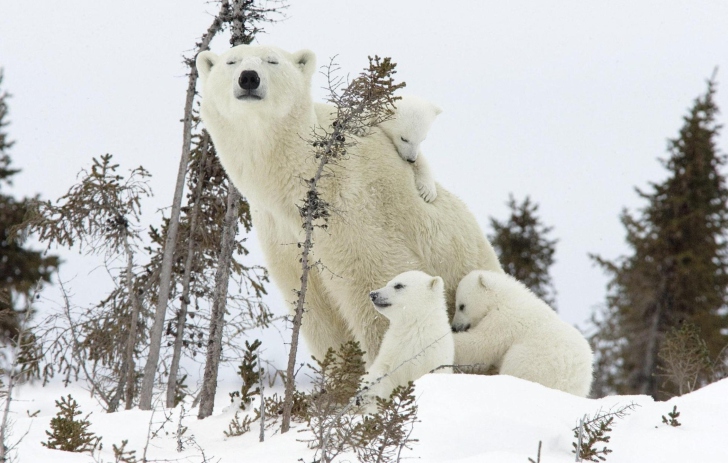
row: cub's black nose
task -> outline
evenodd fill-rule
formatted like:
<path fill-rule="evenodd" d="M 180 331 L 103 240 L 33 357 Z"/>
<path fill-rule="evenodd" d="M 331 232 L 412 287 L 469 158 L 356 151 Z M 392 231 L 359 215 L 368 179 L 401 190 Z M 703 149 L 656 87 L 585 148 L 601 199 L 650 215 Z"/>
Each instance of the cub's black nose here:
<path fill-rule="evenodd" d="M 249 90 L 253 90 L 258 88 L 260 84 L 260 77 L 256 71 L 247 70 L 242 72 L 239 78 L 239 84 L 242 89 Z"/>
<path fill-rule="evenodd" d="M 372 301 L 375 301 L 377 299 L 378 295 L 378 293 L 376 292 L 370 292 L 370 297 Z"/>

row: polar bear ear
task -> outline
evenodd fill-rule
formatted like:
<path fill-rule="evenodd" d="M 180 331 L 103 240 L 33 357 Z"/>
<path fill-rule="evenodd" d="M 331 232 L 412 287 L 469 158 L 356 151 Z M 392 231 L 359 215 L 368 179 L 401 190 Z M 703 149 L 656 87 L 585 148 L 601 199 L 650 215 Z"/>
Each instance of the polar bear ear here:
<path fill-rule="evenodd" d="M 481 275 L 478 276 L 478 281 L 480 286 L 485 289 L 489 289 L 489 288 L 486 282 L 485 276 L 481 274 Z"/>
<path fill-rule="evenodd" d="M 428 286 L 430 290 L 438 290 L 436 289 L 441 288 L 445 285 L 441 277 L 437 276 L 430 281 Z"/>
<path fill-rule="evenodd" d="M 436 116 L 442 113 L 442 109 L 438 106 L 437 105 L 433 105 L 433 108 L 435 115 Z"/>
<path fill-rule="evenodd" d="M 316 65 L 316 57 L 313 51 L 304 49 L 297 52 L 293 54 L 293 60 L 295 64 L 299 67 L 306 77 L 311 77 L 315 69 Z"/>
<path fill-rule="evenodd" d="M 197 55 L 196 60 L 196 66 L 198 73 L 203 81 L 207 78 L 212 68 L 218 60 L 218 56 L 214 53 L 210 51 L 203 51 Z"/>

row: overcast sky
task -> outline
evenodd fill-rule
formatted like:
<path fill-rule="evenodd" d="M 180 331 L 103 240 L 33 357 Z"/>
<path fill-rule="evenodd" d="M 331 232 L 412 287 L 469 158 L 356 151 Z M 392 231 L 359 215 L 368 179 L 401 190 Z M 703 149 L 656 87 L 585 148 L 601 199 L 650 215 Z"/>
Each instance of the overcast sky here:
<path fill-rule="evenodd" d="M 632 188 L 665 178 L 657 158 L 666 156 L 666 138 L 675 137 L 691 102 L 706 89 L 706 78 L 719 66 L 717 104 L 728 113 L 728 4 L 725 0 L 575 1 L 454 2 L 374 0 L 294 0 L 286 12 L 287 20 L 268 26 L 257 42 L 290 50 L 313 49 L 322 65 L 335 56 L 344 73 L 355 74 L 367 64 L 367 55 L 391 56 L 398 65 L 398 78 L 408 83 L 405 92 L 427 98 L 443 108 L 422 148 L 439 182 L 466 202 L 488 233 L 489 217 L 506 218 L 509 192 L 521 201 L 528 194 L 539 204 L 542 221 L 555 228 L 551 236 L 559 239 L 553 271 L 559 312 L 568 321 L 580 325 L 605 298 L 606 277 L 589 261 L 588 252 L 611 258 L 627 252 L 619 212 L 643 206 Z M 153 175 L 152 185 L 156 195 L 144 208 L 146 225 L 160 222 L 155 210 L 170 203 L 179 159 L 186 78 L 182 58 L 208 26 L 218 5 L 200 0 L 130 1 L 77 0 L 32 2 L 3 0 L 0 6 L 0 66 L 5 69 L 3 88 L 11 93 L 9 133 L 17 142 L 11 152 L 15 165 L 23 170 L 15 179 L 16 194 L 56 198 L 65 192 L 91 157 L 111 152 L 125 170 L 143 164 Z M 101 297 L 108 278 L 95 261 L 64 252 L 63 278 L 71 279 L 78 303 L 89 303 Z M 320 75 L 314 78 L 313 98 L 323 100 L 325 79 Z M 212 51 L 221 52 L 228 47 L 227 36 L 215 40 Z M 273 295 L 268 302 L 279 307 L 281 296 Z M 728 144 L 725 134 L 719 143 L 725 153 Z M 252 256 L 261 263 L 258 250 Z"/>

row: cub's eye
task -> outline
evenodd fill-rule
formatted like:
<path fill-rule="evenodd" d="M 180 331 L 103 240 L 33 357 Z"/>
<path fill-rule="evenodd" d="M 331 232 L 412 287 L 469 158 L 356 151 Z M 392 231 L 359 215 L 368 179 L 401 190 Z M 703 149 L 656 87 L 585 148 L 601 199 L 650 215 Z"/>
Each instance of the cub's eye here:
<path fill-rule="evenodd" d="M 400 137 L 401 141 L 405 143 L 409 143 L 410 141 L 407 139 L 403 137 Z"/>
<path fill-rule="evenodd" d="M 397 290 L 403 289 L 406 286 L 402 285 L 404 284 L 398 283 L 394 285 L 394 289 Z"/>
<path fill-rule="evenodd" d="M 460 304 L 459 309 L 460 311 L 464 311 L 465 307 L 465 305 L 464 304 Z"/>
<path fill-rule="evenodd" d="M 237 61 L 231 60 L 232 61 L 227 61 L 226 64 L 229 65 L 233 65 L 237 64 Z"/>
<path fill-rule="evenodd" d="M 280 63 L 279 62 L 277 59 L 273 58 L 269 58 L 267 61 L 268 64 L 276 65 Z"/>

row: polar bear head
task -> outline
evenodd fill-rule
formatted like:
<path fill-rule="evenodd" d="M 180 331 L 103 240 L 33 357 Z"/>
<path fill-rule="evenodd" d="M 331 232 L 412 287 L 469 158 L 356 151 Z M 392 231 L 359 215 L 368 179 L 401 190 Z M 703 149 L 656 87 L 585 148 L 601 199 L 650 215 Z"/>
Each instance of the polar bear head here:
<path fill-rule="evenodd" d="M 456 293 L 456 300 L 455 313 L 452 322 L 452 328 L 454 332 L 465 331 L 474 327 L 493 310 L 500 305 L 500 292 L 497 290 L 494 279 L 498 276 L 494 272 L 479 270 L 471 272 L 462 279 L 459 284 Z"/>
<path fill-rule="evenodd" d="M 434 277 L 420 271 L 409 271 L 401 274 L 392 279 L 385 287 L 371 292 L 370 297 L 377 310 L 388 318 L 392 322 L 403 321 L 410 317 L 417 316 L 432 310 L 446 310 L 443 279 L 438 276 Z"/>
<path fill-rule="evenodd" d="M 264 120 L 279 119 L 292 112 L 294 108 L 301 107 L 303 101 L 310 102 L 310 86 L 311 78 L 316 66 L 315 54 L 308 50 L 302 50 L 295 53 L 289 53 L 278 48 L 269 46 L 238 45 L 219 55 L 207 50 L 199 53 L 196 59 L 196 67 L 200 77 L 203 97 L 202 108 L 203 118 L 216 117 L 226 120 L 237 120 L 248 117 L 257 117 Z"/>
<path fill-rule="evenodd" d="M 419 153 L 420 145 L 426 138 L 434 119 L 443 111 L 439 107 L 419 97 L 409 95 L 401 97 L 395 104 L 395 110 L 391 119 L 382 122 L 379 126 L 393 142 L 400 156 L 405 160 L 411 163 L 415 162 Z"/>

